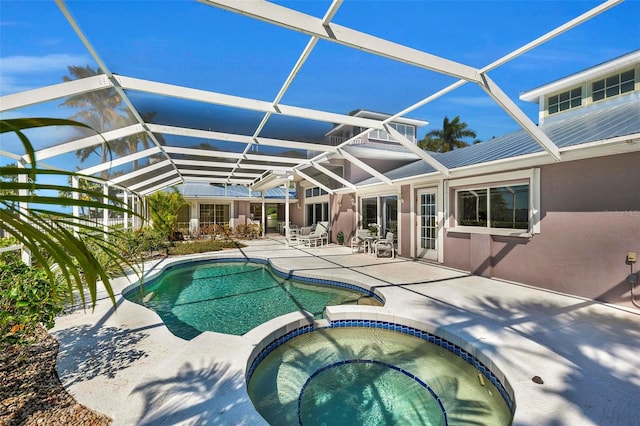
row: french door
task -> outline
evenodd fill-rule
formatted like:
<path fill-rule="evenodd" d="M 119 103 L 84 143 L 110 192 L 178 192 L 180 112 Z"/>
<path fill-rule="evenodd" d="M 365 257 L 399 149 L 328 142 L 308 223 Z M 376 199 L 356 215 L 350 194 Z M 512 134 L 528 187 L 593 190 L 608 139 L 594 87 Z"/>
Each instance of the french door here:
<path fill-rule="evenodd" d="M 436 188 L 424 189 L 417 192 L 417 203 L 416 207 L 417 217 L 417 245 L 416 243 L 417 251 L 416 256 L 432 260 L 438 260 L 438 211 L 436 202 L 437 198 Z"/>

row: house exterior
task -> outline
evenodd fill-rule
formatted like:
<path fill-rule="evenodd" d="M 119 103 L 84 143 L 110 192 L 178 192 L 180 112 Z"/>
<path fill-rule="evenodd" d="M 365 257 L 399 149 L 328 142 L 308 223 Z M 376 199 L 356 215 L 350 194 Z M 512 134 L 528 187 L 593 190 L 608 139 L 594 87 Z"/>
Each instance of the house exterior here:
<path fill-rule="evenodd" d="M 247 187 L 236 185 L 213 185 L 201 182 L 187 182 L 174 186 L 183 196 L 187 204 L 178 212 L 178 230 L 184 235 L 196 236 L 206 232 L 211 225 L 225 225 L 235 229 L 238 225 L 261 224 L 264 232 L 281 232 L 285 215 L 285 206 L 287 199 L 290 203 L 297 204 L 296 190 L 290 189 L 288 198 L 284 187 L 276 187 L 260 192 L 254 191 Z M 293 213 L 292 217 L 296 222 L 299 216 Z"/>
<path fill-rule="evenodd" d="M 324 173 L 308 168 L 297 169 L 288 202 L 284 185 L 260 192 L 242 188 L 242 194 L 203 184 L 185 184 L 179 187 L 190 204 L 179 219 L 199 226 L 218 219 L 233 226 L 254 221 L 263 224 L 266 232 L 282 231 L 285 221 L 301 226 L 329 220 L 331 242 L 342 231 L 346 245 L 357 230 L 377 223 L 381 237 L 393 231 L 399 257 L 424 259 L 482 276 L 499 278 L 631 307 L 628 275 L 638 268 L 627 260 L 628 253 L 640 253 L 640 51 L 636 51 L 521 94 L 521 99 L 539 104 L 539 128 L 560 148 L 560 160 L 553 159 L 524 129 L 452 152 L 428 154 L 449 170 L 447 177 L 381 131 L 365 133 L 365 129 L 340 125 L 325 133 L 326 143 L 342 148 L 344 157 L 326 161 Z M 417 129 L 428 122 L 401 118 L 392 127 L 415 145 Z M 351 114 L 383 121 L 390 115 L 358 110 Z"/>
<path fill-rule="evenodd" d="M 397 247 L 400 256 L 427 259 L 474 274 L 512 280 L 548 289 L 630 306 L 630 285 L 626 279 L 635 266 L 626 260 L 628 253 L 640 253 L 640 50 L 524 93 L 520 99 L 539 103 L 540 128 L 560 149 L 561 161 L 554 160 L 523 130 L 461 149 L 432 156 L 448 168 L 451 174 L 445 178 L 426 162 L 416 160 L 384 173 L 394 185 L 382 184 L 378 178 L 368 178 L 358 183 L 357 200 L 344 202 L 355 194 L 335 195 L 332 208 L 336 214 L 333 229 L 349 230 L 355 221 L 360 228 L 371 222 L 381 224 L 383 233 L 389 230 L 398 232 Z"/>
<path fill-rule="evenodd" d="M 342 186 L 339 182 L 332 181 L 321 173 L 309 170 L 304 171 L 306 179 L 299 179 L 291 184 L 288 203 L 283 185 L 288 179 L 275 179 L 279 186 L 265 185 L 268 189 L 262 191 L 260 179 L 252 188 L 235 185 L 212 185 L 201 182 L 187 182 L 176 186 L 188 203 L 179 213 L 179 230 L 185 235 L 202 233 L 211 224 L 227 225 L 233 228 L 250 223 L 261 223 L 265 233 L 274 232 L 283 233 L 287 214 L 285 205 L 289 204 L 289 223 L 300 226 L 308 226 L 321 221 L 333 221 L 334 216 L 330 209 L 332 198 L 327 191 Z M 332 145 L 339 145 L 347 142 L 350 147 L 357 145 L 373 151 L 376 155 L 371 161 L 376 168 L 387 170 L 397 167 L 415 159 L 398 149 L 398 144 L 384 131 L 376 130 L 350 141 L 348 140 L 363 132 L 364 128 L 342 125 L 337 125 L 324 135 L 324 143 Z M 417 128 L 426 125 L 426 121 L 401 117 L 389 124 L 415 144 Z M 361 179 L 368 175 L 362 170 L 343 160 L 337 160 L 329 167 L 340 176 L 348 176 L 352 179 Z M 351 112 L 353 116 L 378 120 L 388 119 L 390 115 L 377 112 L 359 110 Z M 383 160 L 377 157 L 381 148 L 388 150 L 397 148 L 397 155 L 387 154 Z M 356 222 L 350 221 L 350 230 L 344 234 L 352 233 Z"/>

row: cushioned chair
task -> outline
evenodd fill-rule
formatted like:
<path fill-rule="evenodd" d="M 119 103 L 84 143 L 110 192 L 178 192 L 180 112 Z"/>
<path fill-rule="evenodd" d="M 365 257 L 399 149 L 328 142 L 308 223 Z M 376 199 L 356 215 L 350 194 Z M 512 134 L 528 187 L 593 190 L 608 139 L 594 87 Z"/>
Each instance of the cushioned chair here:
<path fill-rule="evenodd" d="M 315 247 L 324 245 L 328 243 L 328 222 L 318 222 L 313 230 L 307 235 L 298 235 L 298 245 L 301 245 L 309 247 Z"/>
<path fill-rule="evenodd" d="M 394 234 L 391 232 L 387 232 L 385 239 L 378 240 L 374 245 L 376 257 L 380 257 L 381 255 L 385 256 L 394 257 L 395 255 Z"/>
<path fill-rule="evenodd" d="M 366 251 L 366 237 L 369 237 L 371 235 L 369 231 L 361 229 L 356 231 L 356 235 L 352 237 L 350 244 L 352 252 Z"/>

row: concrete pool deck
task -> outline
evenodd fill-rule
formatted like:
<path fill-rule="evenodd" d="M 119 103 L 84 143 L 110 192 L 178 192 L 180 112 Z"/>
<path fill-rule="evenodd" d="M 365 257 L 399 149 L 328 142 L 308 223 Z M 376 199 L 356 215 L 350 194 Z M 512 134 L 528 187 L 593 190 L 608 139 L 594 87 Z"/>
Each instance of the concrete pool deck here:
<path fill-rule="evenodd" d="M 386 300 L 385 306 L 377 309 L 388 316 L 396 315 L 429 324 L 443 336 L 460 336 L 494 361 L 510 383 L 516 398 L 514 425 L 632 425 L 640 420 L 640 311 L 603 304 L 586 299 L 537 289 L 525 285 L 484 278 L 429 263 L 400 258 L 380 260 L 365 254 L 352 254 L 350 248 L 334 245 L 318 248 L 287 247 L 282 238 L 270 238 L 248 241 L 246 248 L 193 256 L 188 258 L 250 257 L 268 259 L 279 269 L 298 275 L 361 283 L 374 287 Z M 59 318 L 51 332 L 60 345 L 56 369 L 64 386 L 80 403 L 113 417 L 113 425 L 217 424 L 222 425 L 253 425 L 266 424 L 255 410 L 246 392 L 245 375 L 247 361 L 261 336 L 267 337 L 264 326 L 241 337 L 205 332 L 188 342 L 172 335 L 154 312 L 123 299 L 121 293 L 133 277 L 113 280 L 117 303 L 116 311 L 103 291 L 94 311 L 77 309 Z M 169 258 L 146 263 L 145 276 L 152 275 L 179 258 Z M 265 328 L 279 327 L 279 320 L 273 320 Z M 534 375 L 543 378 L 543 385 L 532 382 Z"/>

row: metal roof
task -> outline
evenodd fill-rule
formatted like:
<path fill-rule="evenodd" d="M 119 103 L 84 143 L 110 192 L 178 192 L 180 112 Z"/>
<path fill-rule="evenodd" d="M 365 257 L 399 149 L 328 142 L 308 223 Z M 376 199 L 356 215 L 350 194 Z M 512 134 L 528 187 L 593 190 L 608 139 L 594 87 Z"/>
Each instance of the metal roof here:
<path fill-rule="evenodd" d="M 182 193 L 182 195 L 188 198 L 226 198 L 243 199 L 250 198 L 258 202 L 262 199 L 262 192 L 252 191 L 246 187 L 235 185 L 230 185 L 226 186 L 221 184 L 213 185 L 205 183 L 199 183 L 189 182 L 187 183 L 175 185 L 176 189 Z M 264 199 L 284 199 L 286 195 L 286 190 L 282 187 L 275 187 L 264 191 Z M 289 191 L 290 199 L 296 200 L 297 196 L 295 190 L 291 189 Z"/>
<path fill-rule="evenodd" d="M 595 109 L 557 121 L 544 124 L 539 128 L 555 142 L 560 149 L 593 143 L 626 136 L 640 134 L 640 92 L 625 97 L 626 102 L 614 102 L 611 106 Z M 452 171 L 459 168 L 487 163 L 507 159 L 513 159 L 531 154 L 544 152 L 527 132 L 520 130 L 488 141 L 444 153 L 433 153 L 434 158 Z M 435 173 L 435 169 L 422 161 L 415 161 L 411 163 L 385 173 L 388 178 L 394 180 Z M 368 178 L 358 183 L 358 185 L 369 185 L 381 182 L 374 178 Z"/>
<path fill-rule="evenodd" d="M 400 169 L 389 172 L 378 170 L 367 146 L 358 147 L 351 143 L 372 130 L 386 131 L 397 143 L 394 148 L 381 152 L 380 160 L 391 156 L 400 161 L 415 156 L 420 161 L 412 167 L 448 176 L 451 168 L 533 152 L 543 152 L 554 161 L 560 160 L 560 148 L 577 143 L 590 133 L 604 139 L 612 119 L 619 128 L 634 127 L 621 115 L 593 119 L 604 127 L 595 129 L 595 124 L 576 122 L 572 131 L 539 128 L 488 74 L 618 5 L 620 0 L 603 2 L 496 59 L 483 57 L 479 67 L 456 60 L 458 48 L 439 55 L 429 51 L 436 43 L 417 36 L 413 43 L 399 44 L 387 30 L 398 30 L 379 25 L 379 17 L 364 2 L 284 2 L 217 0 L 193 2 L 109 2 L 99 9 L 87 2 L 31 2 L 28 7 L 0 1 L 0 8 L 12 7 L 28 23 L 32 8 L 46 9 L 48 38 L 41 44 L 31 42 L 32 49 L 48 53 L 48 60 L 84 62 L 98 71 L 97 76 L 86 70 L 60 83 L 60 74 L 43 72 L 37 82 L 24 72 L 20 84 L 11 84 L 3 73 L 28 59 L 22 51 L 0 67 L 0 81 L 14 90 L 0 97 L 1 117 L 38 117 L 45 111 L 53 118 L 69 118 L 70 112 L 59 106 L 79 97 L 91 96 L 98 102 L 116 102 L 121 117 L 111 122 L 97 122 L 95 115 L 84 114 L 100 135 L 75 129 L 37 130 L 28 132 L 40 167 L 76 170 L 143 196 L 179 183 L 197 183 L 251 186 L 270 174 L 293 174 L 296 180 L 305 180 L 330 192 L 358 189 L 358 185 L 341 177 L 335 162 L 349 163 L 388 185 L 405 172 Z M 420 109 L 469 83 L 523 129 L 519 132 L 445 155 L 425 152 L 388 125 L 395 121 L 416 122 L 412 114 L 429 117 Z M 345 98 L 350 104 L 348 109 L 382 110 L 376 105 L 361 103 L 361 99 L 381 99 L 400 90 L 411 99 L 406 105 L 393 105 L 387 118 L 346 115 Z M 25 164 L 30 160 L 16 136 L 1 134 L 0 157 Z M 225 54 L 229 63 L 243 64 L 231 80 L 219 81 L 210 58 Z M 361 134 L 334 146 L 322 136 L 340 124 L 364 129 Z M 376 78 L 376 85 L 364 84 L 358 92 L 350 87 L 332 90 L 345 72 Z M 180 62 L 182 57 L 198 56 L 203 69 L 180 69 L 172 74 L 163 64 Z M 25 31 L 20 26 L 2 25 L 2 44 L 8 48 Z M 331 75 L 327 87 L 305 77 L 306 66 Z M 165 22 L 150 21 L 141 8 L 166 9 Z M 59 55 L 45 43 L 62 40 L 76 55 Z M 130 35 L 135 42 L 114 46 L 109 42 L 115 33 Z M 395 75 L 376 75 L 376 63 L 391 64 Z M 271 70 L 261 66 L 260 54 L 279 58 Z M 339 20 L 342 7 L 361 11 L 352 16 L 364 19 Z M 315 96 L 301 95 L 296 89 L 303 84 L 314 87 Z M 161 29 L 163 25 L 182 29 L 168 39 Z M 416 2 L 402 6 L 410 9 L 429 7 Z M 400 76 L 412 74 L 410 86 Z M 388 2 L 385 8 L 401 7 L 397 2 Z M 281 50 L 268 50 L 273 45 L 284 46 Z M 81 161 L 78 153 L 88 154 Z"/>

